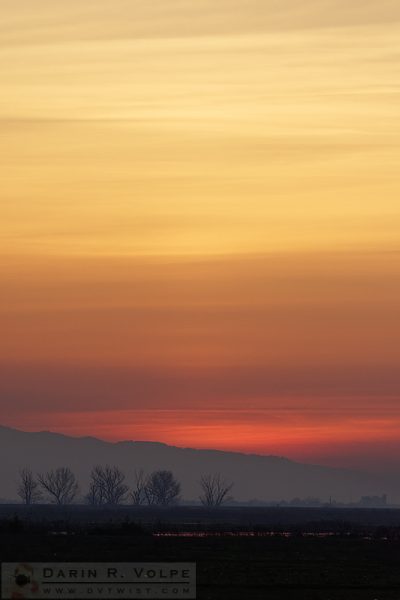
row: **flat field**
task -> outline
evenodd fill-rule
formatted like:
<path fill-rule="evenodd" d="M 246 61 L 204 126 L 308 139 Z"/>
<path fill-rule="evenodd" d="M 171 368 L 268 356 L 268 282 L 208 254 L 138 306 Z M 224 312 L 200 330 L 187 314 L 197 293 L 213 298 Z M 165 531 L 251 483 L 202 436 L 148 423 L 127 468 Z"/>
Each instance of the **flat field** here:
<path fill-rule="evenodd" d="M 102 509 L 42 507 L 27 510 L 23 507 L 2 506 L 0 510 L 0 561 L 46 562 L 91 561 L 107 562 L 188 561 L 197 563 L 198 599 L 263 600 L 400 600 L 400 510 L 371 510 L 365 511 L 317 509 L 222 509 L 218 511 L 205 511 L 200 508 L 183 507 L 163 510 L 150 508 Z"/>

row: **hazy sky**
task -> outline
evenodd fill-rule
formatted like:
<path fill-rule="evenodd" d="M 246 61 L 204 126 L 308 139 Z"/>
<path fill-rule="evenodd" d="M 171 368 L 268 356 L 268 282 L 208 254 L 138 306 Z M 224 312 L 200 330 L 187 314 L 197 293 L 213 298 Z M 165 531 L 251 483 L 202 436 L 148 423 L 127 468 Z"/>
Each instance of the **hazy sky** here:
<path fill-rule="evenodd" d="M 387 462 L 398 456 L 400 373 L 400 3 L 394 0 L 64 0 L 2 0 L 0 71 L 0 195 L 0 402 L 2 423 L 26 429 L 51 429 L 73 434 L 91 434 L 110 439 L 153 439 L 186 446 L 226 448 L 271 453 L 336 464 L 368 464 L 372 453 Z"/>

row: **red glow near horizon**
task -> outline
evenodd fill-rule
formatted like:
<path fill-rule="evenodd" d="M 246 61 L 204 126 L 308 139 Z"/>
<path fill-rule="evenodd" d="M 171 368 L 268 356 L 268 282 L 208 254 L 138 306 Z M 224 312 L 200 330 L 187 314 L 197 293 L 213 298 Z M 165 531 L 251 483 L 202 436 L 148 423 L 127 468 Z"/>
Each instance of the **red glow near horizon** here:
<path fill-rule="evenodd" d="M 400 425 L 400 415 L 385 419 L 372 415 L 367 416 L 330 414 L 330 418 L 320 412 L 304 414 L 300 411 L 236 411 L 228 415 L 225 411 L 130 410 L 116 411 L 33 414 L 24 420 L 15 418 L 9 425 L 32 431 L 47 430 L 74 436 L 92 436 L 115 442 L 125 440 L 161 442 L 176 446 L 284 456 L 293 459 L 337 466 L 367 466 L 372 454 L 376 460 L 387 461 L 389 452 L 396 448 L 396 456 L 400 456 L 398 445 L 398 432 Z"/>

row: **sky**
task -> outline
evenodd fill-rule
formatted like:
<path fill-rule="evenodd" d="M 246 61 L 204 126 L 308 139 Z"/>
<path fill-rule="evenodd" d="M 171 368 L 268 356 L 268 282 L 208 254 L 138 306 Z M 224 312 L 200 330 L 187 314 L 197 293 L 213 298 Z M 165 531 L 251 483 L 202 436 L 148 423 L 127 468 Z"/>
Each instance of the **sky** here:
<path fill-rule="evenodd" d="M 215 448 L 280 455 L 309 462 L 382 469 L 400 464 L 400 179 L 400 3 L 396 0 L 152 0 L 3 0 L 0 39 L 0 288 L 0 423 L 27 430 L 48 429 L 74 435 L 92 435 L 111 440 L 157 440 L 180 446 Z"/>

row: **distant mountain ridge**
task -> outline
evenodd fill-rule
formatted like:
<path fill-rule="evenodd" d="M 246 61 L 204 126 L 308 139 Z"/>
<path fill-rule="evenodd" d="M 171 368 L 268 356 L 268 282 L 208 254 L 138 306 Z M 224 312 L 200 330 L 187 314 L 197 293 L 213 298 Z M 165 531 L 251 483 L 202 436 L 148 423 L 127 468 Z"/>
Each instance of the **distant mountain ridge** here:
<path fill-rule="evenodd" d="M 133 482 L 133 470 L 142 468 L 148 472 L 157 469 L 171 469 L 182 484 L 182 495 L 185 500 L 197 499 L 199 494 L 199 480 L 202 474 L 219 472 L 227 479 L 234 482 L 233 495 L 237 501 L 256 499 L 267 501 L 289 500 L 295 497 L 318 497 L 326 501 L 331 497 L 340 501 L 356 501 L 363 495 L 376 495 L 385 492 L 397 495 L 399 489 L 388 489 L 390 483 L 375 476 L 350 470 L 298 463 L 284 457 L 259 455 L 208 449 L 181 448 L 158 442 L 131 441 L 109 442 L 93 437 L 74 437 L 47 431 L 27 432 L 0 425 L 0 498 L 10 500 L 16 499 L 16 485 L 19 469 L 28 465 L 35 473 L 60 466 L 69 466 L 78 477 L 82 494 L 86 492 L 91 468 L 97 464 L 117 465 L 125 472 L 129 485 Z"/>

